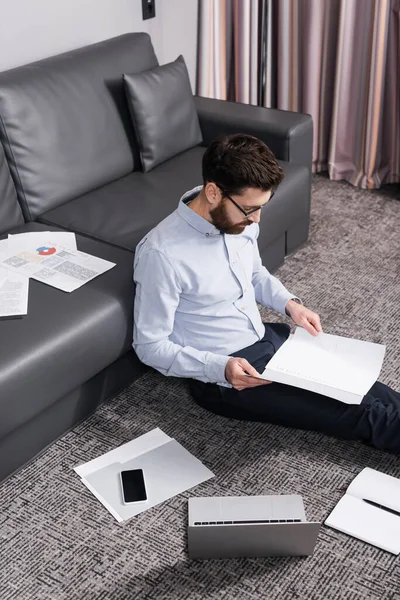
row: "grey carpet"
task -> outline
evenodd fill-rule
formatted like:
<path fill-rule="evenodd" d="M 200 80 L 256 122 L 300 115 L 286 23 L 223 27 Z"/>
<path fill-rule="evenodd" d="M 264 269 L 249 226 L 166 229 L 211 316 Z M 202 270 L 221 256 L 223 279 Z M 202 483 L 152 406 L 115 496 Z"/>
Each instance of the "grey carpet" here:
<path fill-rule="evenodd" d="M 191 401 L 185 383 L 149 372 L 81 425 L 53 445 L 49 450 L 0 487 L 0 599 L 36 600 L 221 599 L 400 600 L 400 579 L 399 558 L 323 526 L 314 556 L 307 558 L 279 558 L 192 562 L 186 556 L 187 499 L 190 495 L 302 493 L 308 518 L 324 520 L 355 475 L 366 465 L 400 478 L 400 458 L 353 442 L 341 441 L 318 434 L 262 424 L 236 422 L 209 414 Z M 287 261 L 277 274 L 285 284 L 321 315 L 325 331 L 386 343 L 388 348 L 381 380 L 400 389 L 400 319 L 400 208 L 398 185 L 379 192 L 366 192 L 316 176 L 314 181 L 310 242 Z M 157 426 L 184 445 L 216 473 L 215 479 L 142 514 L 121 527 L 79 482 L 71 468 Z M 277 316 L 265 313 L 265 320 L 273 320 Z"/>

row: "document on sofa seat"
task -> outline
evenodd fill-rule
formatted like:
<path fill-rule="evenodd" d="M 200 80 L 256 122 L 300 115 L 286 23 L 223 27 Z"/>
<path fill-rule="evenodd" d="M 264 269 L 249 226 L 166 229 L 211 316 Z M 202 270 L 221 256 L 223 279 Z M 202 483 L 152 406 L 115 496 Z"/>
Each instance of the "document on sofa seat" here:
<path fill-rule="evenodd" d="M 83 483 L 108 510 L 118 522 L 122 522 L 211 478 L 214 474 L 174 439 L 168 436 L 157 428 L 89 462 L 79 466 L 74 469 L 81 479 Z M 123 504 L 120 476 L 121 470 L 142 469 L 144 476 L 148 498 L 147 502 Z"/>
<path fill-rule="evenodd" d="M 8 248 L 8 241 L 7 239 L 4 239 L 0 240 L 0 263 L 5 257 L 6 259 Z"/>
<path fill-rule="evenodd" d="M 345 495 L 339 502 L 325 521 L 326 525 L 396 555 L 400 553 L 400 479 L 385 474 L 370 468 L 364 468 L 355 478 L 348 488 Z"/>
<path fill-rule="evenodd" d="M 0 267 L 0 318 L 13 317 L 27 314 L 28 308 L 29 280 L 28 278 Z"/>
<path fill-rule="evenodd" d="M 36 238 L 25 238 L 22 249 L 18 241 L 10 237 L 8 241 L 8 249 L 5 258 L 0 262 L 1 266 L 19 274 L 32 278 L 66 292 L 72 292 L 103 273 L 114 267 L 116 264 L 57 243 L 50 237 L 39 246 Z"/>
<path fill-rule="evenodd" d="M 270 360 L 261 376 L 265 379 L 298 387 L 324 395 L 349 404 L 360 404 L 362 399 L 379 377 L 386 349 L 384 345 L 323 333 L 313 336 L 304 329 L 299 327 L 280 348 Z"/>
<path fill-rule="evenodd" d="M 29 250 L 32 246 L 32 244 L 38 247 L 45 245 L 48 239 L 51 238 L 53 243 L 60 244 L 73 250 L 77 250 L 76 237 L 75 233 L 62 231 L 58 232 L 44 231 L 38 232 L 27 232 L 19 234 L 8 234 L 8 247 L 15 251 L 20 251 L 25 249 Z"/>

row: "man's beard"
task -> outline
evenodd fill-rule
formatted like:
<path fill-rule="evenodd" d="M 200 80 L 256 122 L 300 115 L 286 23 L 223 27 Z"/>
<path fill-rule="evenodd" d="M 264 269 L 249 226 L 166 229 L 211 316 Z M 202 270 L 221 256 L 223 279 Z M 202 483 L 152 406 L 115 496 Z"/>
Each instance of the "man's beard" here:
<path fill-rule="evenodd" d="M 214 209 L 210 213 L 212 220 L 213 225 L 222 233 L 226 234 L 237 235 L 243 233 L 245 227 L 252 224 L 252 222 L 247 220 L 243 221 L 239 223 L 233 224 L 229 218 L 223 201 L 221 201 L 219 205 Z"/>

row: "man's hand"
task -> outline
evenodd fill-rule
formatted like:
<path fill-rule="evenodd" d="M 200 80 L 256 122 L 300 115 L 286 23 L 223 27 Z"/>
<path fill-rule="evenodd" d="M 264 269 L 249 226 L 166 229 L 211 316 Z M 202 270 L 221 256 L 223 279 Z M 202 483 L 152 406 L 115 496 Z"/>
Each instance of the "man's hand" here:
<path fill-rule="evenodd" d="M 299 304 L 293 300 L 289 300 L 286 306 L 286 310 L 289 315 L 292 319 L 295 324 L 304 328 L 311 334 L 315 336 L 322 331 L 319 315 L 304 306 Z"/>
<path fill-rule="evenodd" d="M 246 359 L 242 358 L 233 357 L 229 359 L 225 369 L 225 378 L 233 387 L 239 391 L 248 388 L 260 386 L 271 383 L 271 382 L 260 378 L 260 375 L 257 371 Z"/>

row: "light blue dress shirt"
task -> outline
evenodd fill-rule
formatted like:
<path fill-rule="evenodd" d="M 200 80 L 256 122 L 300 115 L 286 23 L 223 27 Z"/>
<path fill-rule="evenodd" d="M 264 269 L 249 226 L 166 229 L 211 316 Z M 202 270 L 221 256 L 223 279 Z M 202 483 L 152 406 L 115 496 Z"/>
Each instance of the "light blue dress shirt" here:
<path fill-rule="evenodd" d="M 134 267 L 135 292 L 133 347 L 141 361 L 166 375 L 181 377 L 192 377 L 202 381 L 230 387 L 225 378 L 225 368 L 230 354 L 259 341 L 264 335 L 264 328 L 256 302 L 284 314 L 287 301 L 295 297 L 261 263 L 257 241 L 259 226 L 255 223 L 247 226 L 241 235 L 221 234 L 212 224 L 193 211 L 187 204 L 201 192 L 201 185 L 188 192 L 181 199 L 177 209 L 145 236 L 136 248 Z"/>

